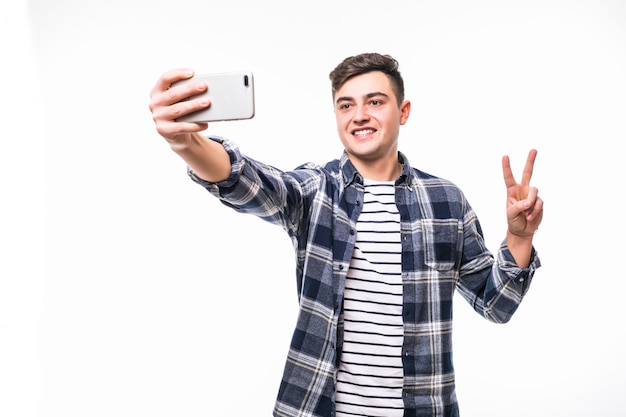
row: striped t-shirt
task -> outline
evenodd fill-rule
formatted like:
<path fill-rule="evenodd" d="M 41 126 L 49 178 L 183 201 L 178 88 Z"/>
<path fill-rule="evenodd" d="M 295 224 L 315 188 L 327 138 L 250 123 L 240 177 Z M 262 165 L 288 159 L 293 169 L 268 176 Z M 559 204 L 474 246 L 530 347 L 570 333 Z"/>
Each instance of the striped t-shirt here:
<path fill-rule="evenodd" d="M 343 305 L 343 322 L 344 342 L 337 376 L 336 417 L 374 416 L 391 417 L 403 415 L 402 389 L 403 385 L 403 370 L 401 356 L 403 338 L 400 216 L 395 203 L 394 182 L 377 182 L 365 180 L 364 204 L 357 225 L 356 243 L 346 280 Z"/>

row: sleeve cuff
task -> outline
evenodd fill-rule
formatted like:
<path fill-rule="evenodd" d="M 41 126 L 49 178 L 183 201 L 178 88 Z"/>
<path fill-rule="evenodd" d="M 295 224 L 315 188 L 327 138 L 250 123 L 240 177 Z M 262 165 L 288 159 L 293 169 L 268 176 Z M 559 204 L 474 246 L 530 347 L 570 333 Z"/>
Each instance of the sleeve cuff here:
<path fill-rule="evenodd" d="M 520 285 L 528 285 L 534 275 L 535 272 L 541 265 L 539 257 L 534 247 L 532 248 L 529 266 L 525 268 L 520 268 L 515 261 L 506 243 L 506 240 L 503 240 L 498 255 L 498 261 L 500 269 L 513 281 Z"/>
<path fill-rule="evenodd" d="M 238 180 L 243 170 L 244 160 L 237 145 L 233 142 L 227 139 L 217 136 L 208 136 L 207 138 L 223 145 L 229 156 L 231 165 L 231 171 L 228 178 L 222 181 L 215 183 L 207 181 L 199 177 L 188 166 L 187 170 L 188 174 L 192 180 L 206 188 L 214 194 L 219 194 L 219 188 L 228 188 L 234 185 Z"/>

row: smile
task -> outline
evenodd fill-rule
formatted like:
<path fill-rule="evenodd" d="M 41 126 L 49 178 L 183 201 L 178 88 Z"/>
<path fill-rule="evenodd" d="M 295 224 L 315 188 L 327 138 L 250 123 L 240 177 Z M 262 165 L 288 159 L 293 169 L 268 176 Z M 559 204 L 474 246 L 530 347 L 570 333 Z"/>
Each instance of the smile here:
<path fill-rule="evenodd" d="M 353 134 L 353 135 L 358 136 L 363 136 L 374 133 L 376 131 L 373 129 L 365 129 L 363 130 L 354 131 Z"/>

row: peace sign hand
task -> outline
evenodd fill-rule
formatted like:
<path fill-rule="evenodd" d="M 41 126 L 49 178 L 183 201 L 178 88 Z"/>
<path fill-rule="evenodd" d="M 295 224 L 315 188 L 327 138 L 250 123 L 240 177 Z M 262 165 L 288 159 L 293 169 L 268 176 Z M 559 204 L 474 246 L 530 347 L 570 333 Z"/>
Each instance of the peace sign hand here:
<path fill-rule="evenodd" d="M 517 237 L 532 240 L 532 236 L 537 230 L 542 220 L 543 212 L 543 200 L 538 197 L 538 188 L 530 186 L 530 180 L 532 176 L 534 164 L 537 153 L 535 149 L 530 150 L 523 172 L 521 183 L 517 183 L 511 170 L 509 157 L 505 155 L 502 159 L 502 165 L 505 184 L 507 188 L 507 219 L 509 232 Z"/>

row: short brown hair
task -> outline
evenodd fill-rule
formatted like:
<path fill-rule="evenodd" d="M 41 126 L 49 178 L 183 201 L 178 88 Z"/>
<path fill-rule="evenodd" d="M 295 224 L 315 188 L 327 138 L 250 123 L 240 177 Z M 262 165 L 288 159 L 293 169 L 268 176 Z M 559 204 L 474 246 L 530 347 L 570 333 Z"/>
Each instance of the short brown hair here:
<path fill-rule="evenodd" d="M 353 77 L 374 71 L 380 71 L 387 75 L 390 80 L 399 105 L 404 101 L 404 84 L 403 79 L 398 69 L 400 64 L 391 56 L 377 53 L 364 53 L 358 55 L 349 57 L 343 60 L 329 75 L 331 82 L 333 96 L 341 87 L 346 82 Z"/>

